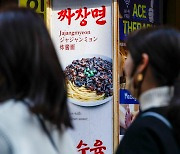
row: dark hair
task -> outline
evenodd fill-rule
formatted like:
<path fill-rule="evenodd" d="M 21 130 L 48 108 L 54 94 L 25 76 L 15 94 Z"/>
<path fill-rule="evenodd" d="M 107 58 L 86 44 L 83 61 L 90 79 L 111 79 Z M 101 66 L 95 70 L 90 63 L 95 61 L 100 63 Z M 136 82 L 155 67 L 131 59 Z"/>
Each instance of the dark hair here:
<path fill-rule="evenodd" d="M 178 75 L 180 63 L 179 56 L 180 58 L 180 35 L 178 31 L 174 29 L 170 28 L 163 27 L 156 27 L 152 28 L 149 28 L 140 30 L 135 32 L 130 35 L 129 36 L 127 42 L 127 47 L 132 56 L 135 66 L 136 67 L 141 61 L 142 52 L 143 53 L 147 53 L 149 57 L 149 64 L 153 72 L 155 78 L 159 86 L 168 85 L 173 85 L 174 82 Z"/>
<path fill-rule="evenodd" d="M 163 27 L 159 26 L 161 27 L 156 27 L 152 28 L 144 29 L 137 31 L 129 35 L 127 42 L 127 46 L 132 57 L 133 61 L 135 65 L 134 70 L 135 70 L 137 66 L 141 61 L 142 52 L 143 53 L 147 53 L 149 57 L 149 66 L 151 67 L 153 75 L 155 78 L 157 82 L 158 86 L 174 86 L 174 95 L 167 110 L 167 116 L 168 118 L 171 122 L 173 126 L 175 134 L 180 146 L 180 131 L 179 133 L 180 127 L 180 33 L 179 31 L 172 28 L 167 27 Z"/>
<path fill-rule="evenodd" d="M 67 104 L 67 93 L 63 71 L 60 65 L 56 52 L 49 34 L 47 30 L 43 20 L 33 11 L 26 8 L 22 8 L 10 7 L 0 11 L 0 102 L 3 102 L 8 99 L 23 100 L 29 100 L 30 104 L 30 108 L 31 112 L 42 115 L 44 119 L 48 120 L 51 123 L 56 125 L 60 131 L 63 123 L 67 127 L 71 127 L 70 117 L 69 116 Z"/>

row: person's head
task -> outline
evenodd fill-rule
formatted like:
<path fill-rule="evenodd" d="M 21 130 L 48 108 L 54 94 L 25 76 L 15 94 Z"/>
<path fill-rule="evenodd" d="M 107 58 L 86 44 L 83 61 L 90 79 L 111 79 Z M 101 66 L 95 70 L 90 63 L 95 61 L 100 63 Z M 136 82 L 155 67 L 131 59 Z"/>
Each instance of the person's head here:
<path fill-rule="evenodd" d="M 127 46 L 129 53 L 125 66 L 125 70 L 127 77 L 133 79 L 133 87 L 138 90 L 138 95 L 147 90 L 155 87 L 166 86 L 173 86 L 178 77 L 180 70 L 180 33 L 176 30 L 171 28 L 159 27 L 155 27 L 153 28 L 141 29 L 130 34 L 127 40 Z"/>
<path fill-rule="evenodd" d="M 29 100 L 31 103 L 31 111 L 35 113 L 40 114 L 47 120 L 56 125 L 61 131 L 61 125 L 63 124 L 68 127 L 72 125 L 71 124 L 68 112 L 66 100 L 67 98 L 66 89 L 63 71 L 61 68 L 56 52 L 49 34 L 47 30 L 43 20 L 36 13 L 31 10 L 24 8 L 11 7 L 0 10 L 0 102 L 3 102 L 9 99 L 22 100 Z"/>

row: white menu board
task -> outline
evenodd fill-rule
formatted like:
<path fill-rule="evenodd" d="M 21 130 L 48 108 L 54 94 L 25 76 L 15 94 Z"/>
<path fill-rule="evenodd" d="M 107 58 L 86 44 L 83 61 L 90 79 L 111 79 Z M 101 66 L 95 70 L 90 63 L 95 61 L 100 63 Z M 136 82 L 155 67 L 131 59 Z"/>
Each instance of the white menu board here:
<path fill-rule="evenodd" d="M 113 62 L 112 55 L 112 15 L 112 0 L 100 0 L 96 1 L 84 0 L 52 0 L 52 9 L 50 19 L 51 20 L 50 27 L 52 38 L 58 54 L 62 67 L 65 72 L 68 91 L 68 103 L 74 129 L 69 131 L 73 137 L 76 149 L 79 154 L 113 154 L 113 103 L 112 66 Z"/>

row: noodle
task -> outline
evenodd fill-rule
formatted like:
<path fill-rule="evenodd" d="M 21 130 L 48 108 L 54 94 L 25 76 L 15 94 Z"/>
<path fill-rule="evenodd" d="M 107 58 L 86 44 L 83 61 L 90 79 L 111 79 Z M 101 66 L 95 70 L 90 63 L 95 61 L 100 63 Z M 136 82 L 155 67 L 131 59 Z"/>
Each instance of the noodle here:
<path fill-rule="evenodd" d="M 103 100 L 105 98 L 105 94 L 98 95 L 97 96 L 96 91 L 92 91 L 85 88 L 84 86 L 78 87 L 71 82 L 72 81 L 67 81 L 68 97 L 71 98 L 78 99 L 80 101 L 87 101 L 85 102 L 90 101 Z"/>
<path fill-rule="evenodd" d="M 94 57 L 92 58 L 83 58 L 80 60 L 73 60 L 71 64 L 67 66 L 66 67 L 64 73 L 65 73 L 67 88 L 68 89 L 67 93 L 69 98 L 72 98 L 77 100 L 81 102 L 86 102 L 91 101 L 91 102 L 99 100 L 103 100 L 107 97 L 112 96 L 113 92 L 112 79 L 112 63 L 99 57 L 98 58 Z"/>

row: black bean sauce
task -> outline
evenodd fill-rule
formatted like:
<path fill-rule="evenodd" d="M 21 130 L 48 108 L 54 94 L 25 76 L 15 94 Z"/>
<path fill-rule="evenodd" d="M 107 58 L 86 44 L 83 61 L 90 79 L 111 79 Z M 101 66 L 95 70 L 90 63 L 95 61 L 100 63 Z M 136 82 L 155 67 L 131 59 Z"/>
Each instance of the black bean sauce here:
<path fill-rule="evenodd" d="M 72 82 L 77 86 L 80 87 L 84 85 L 85 87 L 86 88 L 92 91 L 97 91 L 95 92 L 99 95 L 105 93 L 105 97 L 112 96 L 113 91 L 112 82 L 112 63 L 106 60 L 104 60 L 99 57 L 98 58 L 94 57 L 92 58 L 83 58 L 80 60 L 75 60 L 69 65 L 65 68 L 65 75 L 66 79 L 71 81 Z"/>

